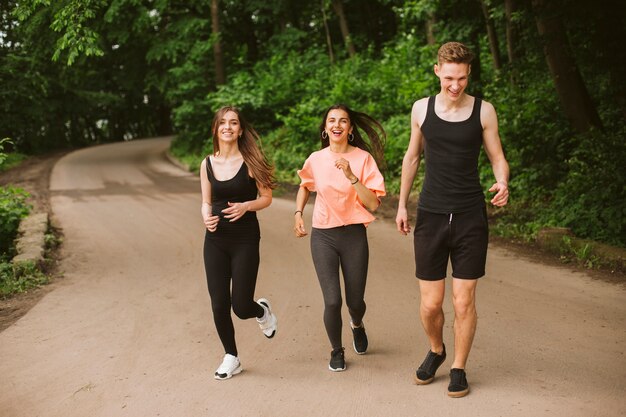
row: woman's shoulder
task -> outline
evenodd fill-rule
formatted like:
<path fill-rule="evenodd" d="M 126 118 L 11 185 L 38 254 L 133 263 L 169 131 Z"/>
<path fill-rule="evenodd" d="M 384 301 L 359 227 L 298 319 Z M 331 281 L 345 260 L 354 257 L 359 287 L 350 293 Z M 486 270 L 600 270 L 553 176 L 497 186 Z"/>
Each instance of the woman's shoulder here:
<path fill-rule="evenodd" d="M 312 152 L 307 159 L 311 161 L 319 160 L 320 159 L 328 156 L 329 152 L 329 148 L 327 147 L 322 149 Z"/>
<path fill-rule="evenodd" d="M 372 157 L 372 155 L 366 150 L 362 149 L 358 147 L 355 147 L 355 149 L 347 155 L 351 155 L 359 159 L 364 159 L 364 160 Z"/>
<path fill-rule="evenodd" d="M 212 163 L 212 159 L 216 156 L 213 154 L 207 154 L 202 160 L 202 164 L 206 164 L 207 162 Z"/>

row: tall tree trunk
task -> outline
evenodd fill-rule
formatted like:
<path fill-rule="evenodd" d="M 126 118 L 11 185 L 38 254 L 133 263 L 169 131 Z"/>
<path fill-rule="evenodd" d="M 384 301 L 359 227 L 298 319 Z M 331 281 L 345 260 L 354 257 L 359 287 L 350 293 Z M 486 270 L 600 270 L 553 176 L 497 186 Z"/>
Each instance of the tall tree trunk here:
<path fill-rule="evenodd" d="M 342 35 L 350 57 L 355 56 L 356 52 L 354 45 L 352 42 L 347 21 L 344 11 L 343 7 L 342 0 L 332 0 L 332 5 L 335 11 L 339 18 L 340 27 Z"/>
<path fill-rule="evenodd" d="M 214 40 L 213 48 L 214 52 L 215 74 L 215 79 L 216 85 L 225 84 L 226 81 L 225 76 L 225 72 L 222 48 L 220 36 L 219 13 L 219 0 L 211 0 L 212 33 Z"/>
<path fill-rule="evenodd" d="M 325 1 L 321 0 L 321 8 L 326 37 L 326 40 L 329 53 L 329 57 L 331 65 L 335 64 L 334 63 L 334 56 L 332 43 L 329 30 L 327 18 L 325 10 Z"/>
<path fill-rule="evenodd" d="M 626 66 L 626 53 L 623 47 L 623 39 L 626 39 L 626 28 L 623 24 L 623 18 L 621 13 L 610 13 L 603 17 L 602 23 L 592 37 L 594 44 L 593 48 L 601 58 L 593 64 L 604 69 L 608 75 L 608 82 L 611 87 L 610 91 L 615 102 L 621 110 L 622 116 L 626 121 L 626 84 L 623 80 L 623 73 Z M 612 6 L 609 4 L 605 4 L 605 11 Z"/>
<path fill-rule="evenodd" d="M 473 95 L 480 98 L 483 98 L 482 83 L 482 69 L 479 50 L 480 52 L 480 40 L 482 33 L 477 25 L 475 25 L 470 36 L 473 44 L 469 47 L 476 53 L 474 59 L 471 65 L 471 90 Z"/>
<path fill-rule="evenodd" d="M 547 0 L 532 0 L 532 5 L 538 30 L 544 44 L 544 54 L 551 74 L 555 84 L 557 93 L 566 115 L 575 129 L 581 132 L 586 132 L 592 127 L 602 127 L 601 121 L 570 51 L 567 35 L 559 14 L 559 10 L 554 3 Z"/>
<path fill-rule="evenodd" d="M 158 118 L 157 133 L 159 136 L 163 136 L 172 134 L 173 130 L 171 120 L 171 110 L 168 106 L 164 104 L 160 104 L 157 109 L 158 114 Z"/>
<path fill-rule="evenodd" d="M 492 55 L 494 67 L 496 70 L 500 70 L 502 66 L 500 52 L 495 27 L 493 20 L 490 15 L 489 11 L 486 4 L 484 0 L 479 0 L 481 5 L 482 10 L 485 20 L 486 26 L 490 49 Z"/>
<path fill-rule="evenodd" d="M 254 24 L 250 13 L 244 13 L 242 19 L 245 25 L 249 30 L 244 31 L 245 40 L 247 48 L 246 59 L 250 65 L 254 64 L 258 59 L 258 41 L 255 30 L 253 30 Z"/>
<path fill-rule="evenodd" d="M 519 71 L 517 67 L 519 63 L 519 51 L 521 46 L 519 40 L 519 24 L 514 21 L 514 15 L 519 9 L 518 0 L 504 0 L 506 25 L 506 40 L 508 61 L 510 69 L 511 79 L 511 84 L 516 85 L 519 78 Z"/>
<path fill-rule="evenodd" d="M 519 5 L 517 0 L 504 0 L 506 23 L 506 35 L 507 47 L 508 61 L 511 66 L 518 62 L 519 38 L 519 28 L 518 23 L 514 22 L 513 16 L 519 9 Z"/>
<path fill-rule="evenodd" d="M 294 28 L 301 29 L 301 21 L 300 16 L 302 13 L 302 9 L 299 5 L 297 0 L 287 0 L 284 7 L 285 8 L 284 13 L 288 16 L 287 19 L 288 21 Z"/>
<path fill-rule="evenodd" d="M 434 32 L 434 28 L 436 21 L 434 16 L 431 12 L 428 17 L 425 23 L 426 36 L 428 45 L 432 46 L 436 44 L 436 38 Z"/>

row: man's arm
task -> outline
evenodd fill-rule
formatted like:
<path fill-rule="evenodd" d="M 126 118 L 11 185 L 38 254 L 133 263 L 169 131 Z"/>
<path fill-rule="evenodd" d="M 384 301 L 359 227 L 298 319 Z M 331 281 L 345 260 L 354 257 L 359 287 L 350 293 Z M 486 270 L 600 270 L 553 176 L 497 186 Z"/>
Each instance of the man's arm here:
<path fill-rule="evenodd" d="M 396 221 L 397 229 L 401 234 L 406 235 L 410 232 L 410 226 L 408 222 L 407 204 L 412 186 L 419 167 L 421 155 L 423 151 L 423 136 L 420 127 L 425 118 L 428 98 L 424 98 L 414 103 L 411 114 L 411 133 L 408 147 L 403 159 L 401 177 L 400 191 Z"/>
<path fill-rule="evenodd" d="M 507 204 L 509 195 L 508 187 L 509 175 L 509 165 L 505 158 L 498 131 L 498 125 L 496 111 L 492 104 L 484 101 L 481 107 L 481 122 L 483 126 L 483 144 L 487 155 L 491 163 L 496 182 L 489 189 L 490 192 L 496 192 L 495 196 L 492 198 L 491 203 L 496 206 L 501 207 Z"/>

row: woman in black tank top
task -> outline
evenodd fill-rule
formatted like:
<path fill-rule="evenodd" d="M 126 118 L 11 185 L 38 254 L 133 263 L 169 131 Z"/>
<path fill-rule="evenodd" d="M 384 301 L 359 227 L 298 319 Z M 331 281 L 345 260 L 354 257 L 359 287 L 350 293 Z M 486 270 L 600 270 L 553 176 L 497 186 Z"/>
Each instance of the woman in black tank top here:
<path fill-rule="evenodd" d="M 260 233 L 256 212 L 270 205 L 275 184 L 272 168 L 257 145 L 258 134 L 242 117 L 238 109 L 225 106 L 216 113 L 212 125 L 214 152 L 202 161 L 201 170 L 202 205 L 201 212 L 205 226 L 204 259 L 207 283 L 211 300 L 214 322 L 225 352 L 224 359 L 214 374 L 216 379 L 227 379 L 242 371 L 234 335 L 234 328 L 231 315 L 231 308 L 240 319 L 256 318 L 264 335 L 268 338 L 274 337 L 277 327 L 277 320 L 267 299 L 261 298 L 255 301 L 254 296 L 259 264 L 259 247 Z"/>
<path fill-rule="evenodd" d="M 206 166 L 206 172 L 211 188 L 212 206 L 212 214 L 218 217 L 219 219 L 217 228 L 212 232 L 207 229 L 206 237 L 209 239 L 221 239 L 233 241 L 258 241 L 260 237 L 259 227 L 255 211 L 246 211 L 237 221 L 231 222 L 223 210 L 227 210 L 229 207 L 228 203 L 241 203 L 257 199 L 258 191 L 255 179 L 249 176 L 248 167 L 243 160 L 241 165 L 235 176 L 229 179 L 221 181 L 215 178 L 213 171 L 210 155 L 205 160 Z"/>

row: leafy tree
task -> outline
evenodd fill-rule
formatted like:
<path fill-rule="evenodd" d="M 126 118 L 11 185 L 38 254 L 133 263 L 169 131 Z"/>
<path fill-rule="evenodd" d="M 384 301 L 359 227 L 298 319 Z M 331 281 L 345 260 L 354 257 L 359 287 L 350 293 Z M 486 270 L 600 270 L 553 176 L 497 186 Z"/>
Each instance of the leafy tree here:
<path fill-rule="evenodd" d="M 539 33 L 544 43 L 544 53 L 551 73 L 563 108 L 573 127 L 582 132 L 588 131 L 592 126 L 601 127 L 601 122 L 594 105 L 583 81 L 577 66 L 569 50 L 569 44 L 567 34 L 559 15 L 560 9 L 556 3 L 543 0 L 533 0 L 532 4 Z"/>
<path fill-rule="evenodd" d="M 177 133 L 173 150 L 197 161 L 210 149 L 210 118 L 218 106 L 237 104 L 263 135 L 263 146 L 277 166 L 279 179 L 296 182 L 295 171 L 309 152 L 319 146 L 315 131 L 324 108 L 341 101 L 382 121 L 388 131 L 386 180 L 391 191 L 397 188 L 401 156 L 408 140 L 410 107 L 416 99 L 439 92 L 432 70 L 438 44 L 453 40 L 464 42 L 476 53 L 468 92 L 493 102 L 498 112 L 502 139 L 512 170 L 512 205 L 499 214 L 499 221 L 517 224 L 513 229 L 532 231 L 546 225 L 568 226 L 580 235 L 626 246 L 623 217 L 625 188 L 621 165 L 625 157 L 626 84 L 621 76 L 626 63 L 626 51 L 621 45 L 626 33 L 620 1 L 602 0 L 593 3 L 570 0 L 327 0 L 304 2 L 293 0 L 58 0 L 0 0 L 0 50 L 0 137 L 12 137 L 18 150 L 33 152 L 59 147 L 76 147 L 143 136 Z M 481 160 L 481 179 L 488 185 L 493 174 L 484 155 Z"/>

